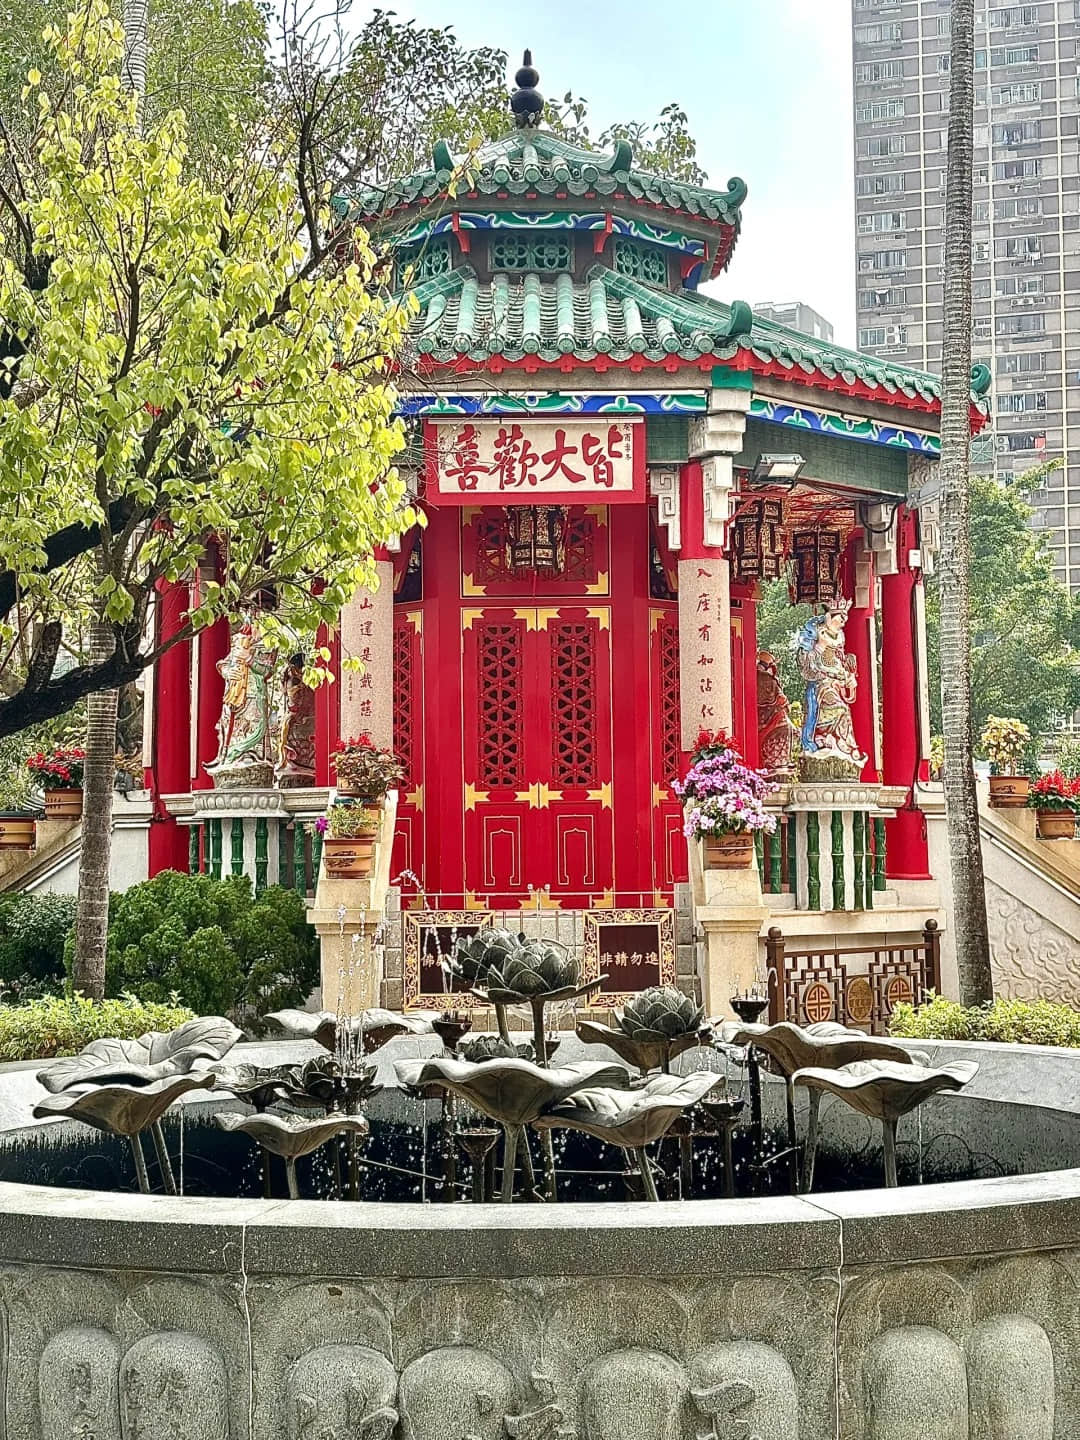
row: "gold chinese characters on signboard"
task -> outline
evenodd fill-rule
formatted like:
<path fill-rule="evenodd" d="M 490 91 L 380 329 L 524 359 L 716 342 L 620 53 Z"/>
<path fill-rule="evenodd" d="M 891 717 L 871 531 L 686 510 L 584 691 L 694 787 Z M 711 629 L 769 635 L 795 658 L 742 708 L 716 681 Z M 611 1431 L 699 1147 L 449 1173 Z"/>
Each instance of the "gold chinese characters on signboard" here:
<path fill-rule="evenodd" d="M 428 495 L 448 503 L 475 504 L 486 497 L 504 504 L 571 503 L 600 499 L 609 504 L 645 500 L 645 437 L 643 420 L 598 416 L 588 420 L 478 419 L 430 422 L 424 427 Z"/>

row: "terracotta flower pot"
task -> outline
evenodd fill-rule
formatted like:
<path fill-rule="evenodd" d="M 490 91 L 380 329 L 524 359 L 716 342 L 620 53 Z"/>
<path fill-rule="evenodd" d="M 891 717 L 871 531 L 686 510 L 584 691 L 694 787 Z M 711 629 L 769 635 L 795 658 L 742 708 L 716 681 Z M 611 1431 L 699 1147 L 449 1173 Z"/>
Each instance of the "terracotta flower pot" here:
<path fill-rule="evenodd" d="M 1074 839 L 1076 826 L 1076 814 L 1071 810 L 1047 810 L 1037 809 L 1038 830 L 1040 838 L 1047 840 Z"/>
<path fill-rule="evenodd" d="M 720 835 L 708 835 L 704 837 L 704 859 L 706 869 L 733 869 L 748 868 L 752 863 L 754 855 L 754 841 L 751 831 L 745 831 Z"/>
<path fill-rule="evenodd" d="M 323 841 L 323 857 L 328 875 L 335 878 L 364 878 L 371 875 L 373 867 L 375 836 L 337 837 L 326 835 Z"/>
<path fill-rule="evenodd" d="M 54 820 L 71 820 L 81 818 L 83 811 L 83 789 L 46 789 L 44 805 L 46 818 Z"/>
<path fill-rule="evenodd" d="M 21 814 L 0 815 L 0 851 L 28 851 L 34 848 L 36 840 L 36 821 L 33 816 Z"/>
<path fill-rule="evenodd" d="M 990 805 L 994 808 L 1019 808 L 1026 805 L 1031 783 L 1029 776 L 1019 775 L 993 775 L 989 777 L 990 795 Z"/>

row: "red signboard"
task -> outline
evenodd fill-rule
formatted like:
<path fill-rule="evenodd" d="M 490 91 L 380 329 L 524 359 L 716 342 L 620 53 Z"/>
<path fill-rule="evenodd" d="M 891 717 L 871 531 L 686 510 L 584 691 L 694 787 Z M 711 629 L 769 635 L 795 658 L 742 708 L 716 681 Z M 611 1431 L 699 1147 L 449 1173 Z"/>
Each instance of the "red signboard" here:
<path fill-rule="evenodd" d="M 427 498 L 450 504 L 579 504 L 597 500 L 607 504 L 645 501 L 646 478 L 645 427 L 641 419 L 595 417 L 589 420 L 476 419 L 424 422 Z"/>

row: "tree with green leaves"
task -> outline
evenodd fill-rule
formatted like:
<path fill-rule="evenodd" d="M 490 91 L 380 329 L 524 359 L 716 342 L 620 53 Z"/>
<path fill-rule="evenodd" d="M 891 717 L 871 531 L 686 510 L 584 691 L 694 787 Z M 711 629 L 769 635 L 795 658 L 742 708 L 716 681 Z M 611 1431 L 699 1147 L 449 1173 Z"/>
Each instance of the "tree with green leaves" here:
<path fill-rule="evenodd" d="M 10 242 L 0 256 L 0 310 L 22 347 L 0 408 L 0 568 L 12 580 L 17 606 L 7 614 L 6 640 L 16 622 L 36 634 L 23 687 L 0 699 L 0 735 L 60 713 L 82 696 L 133 678 L 172 644 L 223 616 L 234 619 L 257 607 L 268 642 L 304 649 L 322 622 L 330 625 L 358 586 L 375 584 L 373 550 L 417 521 L 393 462 L 403 440 L 389 374 L 409 317 L 374 285 L 375 257 L 363 233 L 341 228 L 324 189 L 301 198 L 286 151 L 258 143 L 227 194 L 215 189 L 189 163 L 182 113 L 139 126 L 134 99 L 121 86 L 122 33 L 101 0 L 89 0 L 63 33 L 49 32 L 61 84 L 46 91 L 41 72 L 31 71 L 26 90 L 38 116 L 27 158 L 5 155 L 19 182 L 2 193 Z M 174 636 L 162 640 L 147 621 L 157 587 L 193 574 L 211 536 L 227 560 L 223 577 L 206 587 Z M 55 674 L 59 634 L 73 616 L 103 618 L 111 634 L 111 654 Z M 55 536 L 78 530 L 94 542 L 63 566 L 48 568 L 48 546 Z M 97 959 L 77 980 L 87 994 L 101 994 L 104 927 Z"/>
<path fill-rule="evenodd" d="M 1038 742 L 1049 742 L 1060 725 L 1080 707 L 1080 598 L 1054 577 L 1052 560 L 1044 533 L 1032 528 L 1034 512 L 1030 499 L 1054 465 L 1035 469 L 1006 487 L 991 476 L 970 476 L 971 534 L 971 674 L 973 729 L 978 735 L 991 714 L 1022 719 Z M 926 585 L 931 718 L 935 733 L 941 729 L 940 584 L 936 575 Z"/>

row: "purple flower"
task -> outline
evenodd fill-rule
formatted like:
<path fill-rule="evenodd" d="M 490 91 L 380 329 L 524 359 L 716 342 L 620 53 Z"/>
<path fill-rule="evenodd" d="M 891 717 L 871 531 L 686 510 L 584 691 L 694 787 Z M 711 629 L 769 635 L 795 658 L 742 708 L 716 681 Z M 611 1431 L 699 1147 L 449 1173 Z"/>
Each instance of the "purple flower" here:
<path fill-rule="evenodd" d="M 326 816 L 319 816 L 315 822 L 315 829 L 320 834 L 325 834 L 328 828 L 329 823 Z"/>

